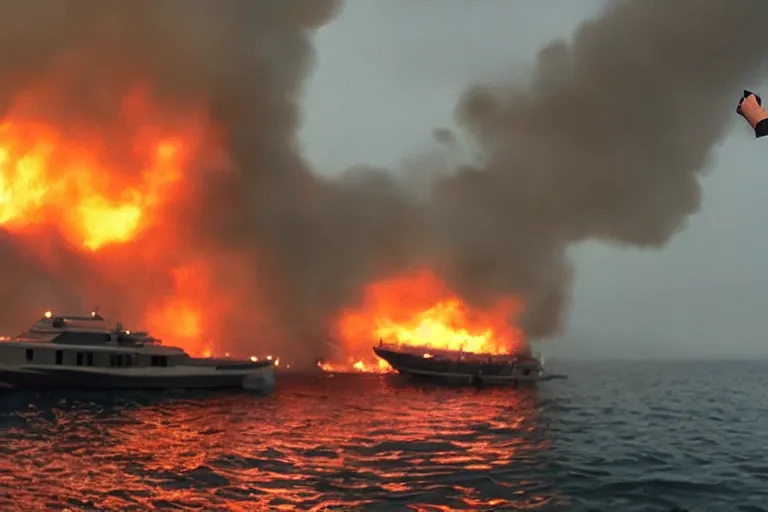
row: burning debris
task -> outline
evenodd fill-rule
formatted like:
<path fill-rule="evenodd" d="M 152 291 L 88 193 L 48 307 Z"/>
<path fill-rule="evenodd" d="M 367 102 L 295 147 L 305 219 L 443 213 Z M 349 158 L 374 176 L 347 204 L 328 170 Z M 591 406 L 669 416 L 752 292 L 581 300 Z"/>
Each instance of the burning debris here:
<path fill-rule="evenodd" d="M 297 152 L 299 95 L 312 61 L 311 32 L 331 20 L 340 5 L 332 0 L 131 1 L 92 0 L 56 5 L 44 0 L 0 3 L 0 115 L 0 257 L 4 289 L 14 291 L 0 310 L 0 327 L 13 330 L 46 305 L 74 311 L 94 303 L 132 325 L 144 324 L 158 337 L 198 354 L 272 352 L 295 364 L 311 365 L 334 337 L 344 352 L 329 362 L 381 369 L 368 355 L 375 340 L 503 353 L 560 329 L 571 286 L 567 247 L 592 239 L 661 248 L 700 206 L 699 178 L 728 124 L 733 90 L 758 74 L 767 54 L 762 44 L 768 4 L 722 0 L 623 0 L 580 28 L 572 42 L 555 42 L 542 51 L 530 90 L 471 88 L 456 107 L 460 124 L 482 152 L 482 163 L 449 170 L 435 179 L 426 195 L 415 196 L 388 171 L 357 168 L 332 179 L 317 176 Z M 441 129 L 438 138 L 451 151 L 459 135 Z"/>

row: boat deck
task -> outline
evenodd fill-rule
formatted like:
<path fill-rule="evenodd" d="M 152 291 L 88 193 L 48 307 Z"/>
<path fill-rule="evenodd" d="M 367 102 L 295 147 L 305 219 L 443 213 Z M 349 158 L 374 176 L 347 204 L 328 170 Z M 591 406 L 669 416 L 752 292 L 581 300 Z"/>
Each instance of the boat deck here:
<path fill-rule="evenodd" d="M 400 344 L 380 343 L 374 349 L 375 352 L 381 352 L 421 357 L 425 359 L 445 360 L 458 361 L 477 364 L 527 364 L 538 363 L 538 360 L 528 353 L 524 352 L 519 353 L 499 354 L 485 354 L 452 350 L 438 349 Z"/>

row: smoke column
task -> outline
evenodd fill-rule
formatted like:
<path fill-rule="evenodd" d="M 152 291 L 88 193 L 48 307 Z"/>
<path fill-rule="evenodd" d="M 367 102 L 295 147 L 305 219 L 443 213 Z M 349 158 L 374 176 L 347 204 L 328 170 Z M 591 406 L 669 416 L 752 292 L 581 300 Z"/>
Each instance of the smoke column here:
<path fill-rule="evenodd" d="M 242 275 L 226 277 L 228 263 L 218 263 L 217 283 L 246 304 L 259 304 L 258 321 L 247 314 L 232 315 L 227 334 L 258 327 L 266 340 L 292 356 L 316 356 L 340 307 L 354 303 L 366 282 L 413 265 L 429 264 L 476 305 L 513 293 L 526 299 L 525 329 L 535 338 L 559 331 L 569 294 L 571 271 L 564 253 L 569 245 L 592 239 L 644 247 L 662 247 L 700 206 L 699 179 L 731 119 L 741 87 L 757 75 L 766 58 L 764 20 L 768 18 L 768 2 L 756 0 L 627 0 L 613 2 L 599 17 L 581 26 L 571 42 L 557 41 L 541 50 L 533 83 L 527 88 L 473 86 L 457 105 L 457 120 L 482 151 L 482 161 L 437 178 L 427 196 L 412 194 L 395 173 L 378 169 L 354 168 L 331 180 L 315 175 L 297 151 L 300 89 L 312 63 L 311 31 L 329 21 L 340 7 L 331 1 L 186 0 L 144 1 L 107 0 L 52 3 L 48 0 L 0 1 L 0 109 L 9 108 L 29 88 L 41 88 L 49 101 L 40 112 L 62 124 L 110 125 L 131 81 L 140 75 L 157 98 L 174 105 L 204 101 L 217 125 L 223 127 L 234 173 L 201 174 L 196 196 L 182 213 L 185 251 L 204 255 L 214 248 L 249 255 Z M 59 278 L 25 258 L 17 238 L 6 236 L 0 246 L 3 268 L 18 270 L 2 280 L 7 289 L 36 281 L 51 294 L 74 294 L 71 276 L 63 287 Z M 57 260 L 68 276 L 84 275 L 87 265 L 65 252 Z M 34 300 L 32 296 L 4 304 L 3 321 Z M 441 129 L 434 136 L 452 147 L 455 135 Z M 129 310 L 139 296 L 129 292 L 118 307 Z"/>
<path fill-rule="evenodd" d="M 571 43 L 556 41 L 540 51 L 535 79 L 529 90 L 497 91 L 476 87 L 467 93 L 458 108 L 458 117 L 488 152 L 485 166 L 464 172 L 441 183 L 434 202 L 438 251 L 453 256 L 445 271 L 468 294 L 480 297 L 522 289 L 529 300 L 526 330 L 535 337 L 557 332 L 569 293 L 570 272 L 563 251 L 571 244 L 591 239 L 647 247 L 661 247 L 684 226 L 686 217 L 699 209 L 701 192 L 698 179 L 706 168 L 714 145 L 725 135 L 742 85 L 754 77 L 768 54 L 764 44 L 760 19 L 768 13 L 768 4 L 748 0 L 736 2 L 718 0 L 665 2 L 661 0 L 613 1 L 600 16 L 580 27 Z"/>

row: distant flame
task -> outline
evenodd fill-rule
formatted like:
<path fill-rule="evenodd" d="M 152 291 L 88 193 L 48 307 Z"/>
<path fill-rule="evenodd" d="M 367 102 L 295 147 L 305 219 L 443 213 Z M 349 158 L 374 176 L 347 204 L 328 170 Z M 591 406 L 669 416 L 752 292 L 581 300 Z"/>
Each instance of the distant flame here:
<path fill-rule="evenodd" d="M 323 363 L 319 366 L 326 371 L 355 371 L 376 372 L 391 371 L 389 365 L 372 354 L 372 346 L 379 341 L 390 344 L 477 353 L 504 354 L 524 349 L 526 345 L 524 332 L 514 324 L 522 310 L 522 302 L 516 298 L 509 298 L 499 301 L 487 310 L 481 311 L 470 307 L 431 271 L 421 270 L 412 274 L 383 280 L 367 287 L 361 307 L 343 312 L 338 321 L 338 335 L 346 351 L 353 356 L 348 362 Z M 425 358 L 433 357 L 428 353 L 424 353 Z"/>

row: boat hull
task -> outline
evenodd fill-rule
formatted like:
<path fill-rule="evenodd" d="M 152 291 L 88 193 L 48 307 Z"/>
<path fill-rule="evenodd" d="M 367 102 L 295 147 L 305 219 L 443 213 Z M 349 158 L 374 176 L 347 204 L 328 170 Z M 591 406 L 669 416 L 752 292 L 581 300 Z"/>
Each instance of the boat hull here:
<path fill-rule="evenodd" d="M 274 366 L 270 364 L 250 368 L 222 370 L 215 367 L 196 366 L 123 369 L 38 366 L 18 366 L 0 365 L 0 387 L 15 389 L 37 390 L 50 389 L 121 389 L 148 390 L 171 389 L 244 389 L 258 393 L 269 393 L 274 389 L 275 381 Z"/>
<path fill-rule="evenodd" d="M 400 374 L 415 380 L 438 382 L 451 385 L 477 385 L 510 386 L 514 387 L 528 385 L 532 385 L 547 378 L 543 376 L 528 377 L 520 376 L 491 376 L 460 373 L 432 372 L 421 370 L 415 370 L 407 368 L 395 369 Z"/>
<path fill-rule="evenodd" d="M 548 376 L 542 374 L 537 361 L 529 360 L 529 365 L 512 365 L 507 361 L 499 362 L 490 358 L 486 361 L 481 361 L 477 358 L 463 360 L 457 357 L 452 358 L 428 357 L 421 355 L 378 347 L 373 347 L 376 355 L 388 362 L 397 372 L 403 375 L 422 380 L 428 380 L 450 384 L 469 385 L 506 385 L 511 386 L 530 385 L 543 380 L 547 380 Z"/>

